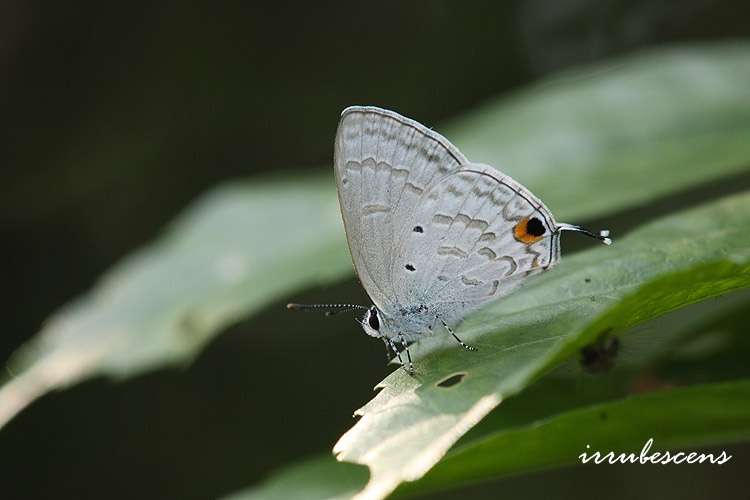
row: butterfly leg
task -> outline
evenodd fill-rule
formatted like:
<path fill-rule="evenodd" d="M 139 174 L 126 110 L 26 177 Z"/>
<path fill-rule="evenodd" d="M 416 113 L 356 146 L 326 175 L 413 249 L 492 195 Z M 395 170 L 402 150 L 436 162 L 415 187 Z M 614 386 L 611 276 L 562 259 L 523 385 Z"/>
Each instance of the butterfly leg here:
<path fill-rule="evenodd" d="M 446 323 L 440 317 L 436 316 L 437 319 L 441 322 L 444 327 L 453 337 L 461 346 L 470 351 L 476 351 L 477 348 L 464 343 Z"/>
<path fill-rule="evenodd" d="M 404 364 L 401 355 L 396 346 L 394 341 L 390 339 L 385 340 L 396 355 L 401 365 L 404 366 Z"/>
<path fill-rule="evenodd" d="M 392 358 L 391 357 L 391 348 L 386 338 L 385 337 L 381 337 L 384 343 L 386 350 L 386 356 L 387 362 L 390 362 Z"/>
<path fill-rule="evenodd" d="M 409 366 L 407 370 L 409 374 L 413 374 L 414 373 L 414 369 L 412 360 L 408 346 L 401 333 L 398 334 L 399 340 L 404 350 L 406 353 L 407 357 Z"/>

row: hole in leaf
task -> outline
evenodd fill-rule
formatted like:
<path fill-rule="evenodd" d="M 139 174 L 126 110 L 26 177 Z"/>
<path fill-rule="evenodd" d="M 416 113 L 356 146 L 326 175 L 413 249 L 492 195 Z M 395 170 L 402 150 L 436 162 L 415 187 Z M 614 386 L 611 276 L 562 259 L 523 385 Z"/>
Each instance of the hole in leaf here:
<path fill-rule="evenodd" d="M 444 379 L 436 384 L 438 387 L 447 388 L 454 386 L 458 384 L 463 380 L 467 373 L 458 373 L 450 376 Z"/>

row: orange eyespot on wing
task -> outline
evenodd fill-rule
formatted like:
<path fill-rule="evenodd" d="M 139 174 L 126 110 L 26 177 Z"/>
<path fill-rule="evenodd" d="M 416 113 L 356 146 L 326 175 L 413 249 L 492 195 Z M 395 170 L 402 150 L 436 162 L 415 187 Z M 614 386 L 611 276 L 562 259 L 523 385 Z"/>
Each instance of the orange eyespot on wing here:
<path fill-rule="evenodd" d="M 515 239 L 527 245 L 533 244 L 541 240 L 546 231 L 545 227 L 541 220 L 535 217 L 524 217 L 515 225 L 513 231 Z"/>

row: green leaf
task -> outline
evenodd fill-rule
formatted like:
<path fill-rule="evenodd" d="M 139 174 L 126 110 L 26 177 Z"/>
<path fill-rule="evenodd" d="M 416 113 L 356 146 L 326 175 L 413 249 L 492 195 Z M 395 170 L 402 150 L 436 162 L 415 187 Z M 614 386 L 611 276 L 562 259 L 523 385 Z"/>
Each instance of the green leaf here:
<path fill-rule="evenodd" d="M 663 50 L 623 58 L 594 67 L 578 70 L 539 84 L 514 96 L 500 98 L 455 121 L 443 131 L 471 160 L 491 164 L 530 187 L 560 219 L 582 219 L 619 210 L 747 168 L 750 151 L 750 92 L 746 89 L 750 76 L 750 46 L 744 43 Z"/>
<path fill-rule="evenodd" d="M 268 479 L 256 487 L 230 495 L 224 500 L 293 500 L 297 499 L 304 500 L 331 500 L 351 498 L 362 486 L 367 480 L 367 469 L 364 467 L 336 462 L 334 458 L 329 455 L 315 458 L 304 461 L 276 472 Z"/>
<path fill-rule="evenodd" d="M 620 335 L 632 326 L 693 303 L 750 286 L 750 237 L 746 214 L 750 212 L 750 192 L 650 223 L 608 248 L 600 248 L 567 258 L 558 268 L 531 281 L 527 287 L 468 319 L 460 329 L 460 337 L 480 348 L 476 353 L 441 348 L 451 345 L 449 337 L 424 339 L 413 350 L 425 358 L 416 363 L 418 375 L 412 378 L 399 369 L 377 386 L 383 390 L 356 414 L 363 417 L 333 448 L 340 460 L 369 465 L 372 477 L 360 498 L 384 498 L 403 481 L 414 481 L 430 469 L 462 435 L 505 399 L 512 396 L 604 332 Z M 437 385 L 459 373 L 463 375 L 460 383 L 447 388 Z"/>
<path fill-rule="evenodd" d="M 649 393 L 583 407 L 488 435 L 451 452 L 419 481 L 402 485 L 396 492 L 396 497 L 440 491 L 470 483 L 557 466 L 578 463 L 578 456 L 584 452 L 638 453 L 650 437 L 655 440 L 650 452 L 684 450 L 750 439 L 750 381 L 742 380 Z M 271 498 L 351 498 L 367 480 L 365 469 L 353 469 L 351 464 L 333 462 L 332 458 L 324 456 L 285 468 L 260 485 L 231 496 L 227 500 Z"/>
<path fill-rule="evenodd" d="M 721 411 L 718 417 L 727 419 L 725 423 L 715 424 L 715 413 L 726 401 L 731 409 L 750 397 L 734 389 L 750 390 L 750 381 L 715 382 L 725 379 L 725 370 L 733 363 L 720 353 L 729 352 L 738 359 L 734 364 L 744 367 L 750 347 L 744 329 L 749 292 L 745 291 L 719 298 L 723 303 L 718 307 L 706 308 L 709 301 L 679 310 L 648 323 L 655 329 L 640 328 L 629 334 L 618 358 L 615 371 L 581 379 L 581 368 L 568 366 L 555 371 L 504 403 L 474 428 L 423 478 L 411 483 L 404 483 L 394 492 L 394 497 L 428 493 L 461 486 L 466 483 L 499 478 L 512 474 L 572 463 L 586 443 L 593 442 L 589 424 L 582 422 L 562 438 L 568 437 L 572 450 L 560 459 L 560 447 L 546 448 L 534 456 L 526 456 L 522 468 L 513 458 L 518 451 L 514 445 L 500 451 L 493 445 L 509 436 L 532 434 L 531 443 L 547 439 L 546 435 L 538 436 L 532 431 L 540 426 L 545 433 L 550 428 L 546 424 L 571 414 L 607 414 L 610 419 L 644 433 L 632 435 L 634 442 L 629 442 L 623 434 L 614 435 L 606 422 L 597 421 L 596 435 L 613 439 L 605 443 L 610 448 L 632 450 L 635 442 L 640 447 L 651 436 L 657 440 L 656 448 L 682 449 L 747 439 L 750 431 L 749 406 L 740 407 L 747 417 L 742 420 Z M 627 396 L 642 373 L 664 349 L 661 336 L 673 341 L 675 334 L 698 333 L 693 343 L 679 344 L 672 359 L 660 361 L 661 370 L 677 365 L 689 373 L 704 373 L 706 364 L 718 355 L 718 365 L 710 369 L 711 383 L 681 391 L 677 396 L 667 391 L 644 396 Z M 288 495 L 311 490 L 321 492 L 322 497 L 333 497 L 350 464 L 334 461 L 325 454 L 311 464 L 324 463 L 326 468 L 299 477 Z M 236 496 L 254 494 L 260 499 L 271 495 L 270 485 L 284 482 L 291 470 L 299 471 L 307 465 L 299 462 L 274 473 L 271 479 Z M 624 422 L 616 420 L 615 412 L 607 409 L 642 399 L 646 401 L 648 411 L 633 411 Z M 690 412 L 671 412 L 674 407 L 661 404 L 675 399 L 690 407 Z M 359 487 L 350 492 L 351 497 L 367 483 L 367 477 L 354 468 L 357 478 L 348 478 L 353 484 L 359 480 Z M 671 431 L 688 427 L 694 432 L 676 443 Z M 727 331 L 736 334 L 737 342 L 725 344 Z M 635 350 L 633 345 L 642 334 L 649 337 Z M 741 373 L 731 373 L 737 377 L 744 377 L 749 374 L 746 367 Z M 511 459 L 497 458 L 499 453 L 512 453 Z M 708 398 L 718 400 L 713 406 L 706 403 Z M 562 437 L 556 435 L 551 440 L 558 443 Z M 315 486 L 308 486 L 307 481 L 313 481 Z M 485 452 L 490 445 L 493 453 Z M 728 431 L 720 437 L 721 429 Z"/>
<path fill-rule="evenodd" d="M 272 300 L 316 283 L 340 279 L 352 269 L 342 234 L 331 172 L 285 180 L 242 182 L 210 192 L 175 223 L 163 238 L 119 263 L 89 292 L 51 317 L 41 332 L 15 356 L 10 371 L 13 375 L 0 390 L 0 426 L 36 398 L 48 391 L 98 374 L 129 376 L 160 365 L 190 360 L 208 340 L 230 322 L 257 311 Z M 518 95 L 487 104 L 442 130 L 472 159 L 496 165 L 540 195 L 555 213 L 563 217 L 600 218 L 609 213 L 709 180 L 735 173 L 750 163 L 750 98 L 744 84 L 750 75 L 750 44 L 728 44 L 701 48 L 667 50 L 628 58 L 604 68 L 584 69 L 539 85 Z"/>
<path fill-rule="evenodd" d="M 614 419 L 608 407 L 617 407 L 625 401 L 639 400 L 644 396 L 628 396 L 646 369 L 671 372 L 676 365 L 684 372 L 706 374 L 705 365 L 714 365 L 708 373 L 711 384 L 695 387 L 678 397 L 692 407 L 690 412 L 669 413 L 673 408 L 658 409 L 657 404 L 648 403 L 650 411 L 642 413 L 648 419 L 640 420 L 641 412 L 636 411 L 626 419 L 629 425 L 642 431 L 646 437 L 634 436 L 639 447 L 650 437 L 656 437 L 658 448 L 672 447 L 676 449 L 709 445 L 704 439 L 721 427 L 708 418 L 725 400 L 733 408 L 738 402 L 732 399 L 738 393 L 731 388 L 750 385 L 744 381 L 725 382 L 728 367 L 732 376 L 740 378 L 749 375 L 744 363 L 750 350 L 750 343 L 744 331 L 750 289 L 718 298 L 721 303 L 717 308 L 714 300 L 684 308 L 646 323 L 650 328 L 640 327 L 628 334 L 614 368 L 610 373 L 583 377 L 575 359 L 504 403 L 464 436 L 439 463 L 420 480 L 400 485 L 393 497 L 419 495 L 456 487 L 466 483 L 503 477 L 507 475 L 572 463 L 584 444 L 592 443 L 588 425 L 582 423 L 570 433 L 573 450 L 558 462 L 559 448 L 551 447 L 549 455 L 543 450 L 533 457 L 528 456 L 523 469 L 509 469 L 498 465 L 514 464 L 514 460 L 497 459 L 496 455 L 507 450 L 495 450 L 492 454 L 484 452 L 486 446 L 507 435 L 524 434 L 568 414 L 595 412 L 598 407 Z M 350 463 L 333 461 L 329 455 L 323 455 L 311 464 L 324 463 L 325 468 L 298 478 L 289 494 L 313 490 L 306 481 L 314 481 L 314 491 L 322 492 L 321 497 L 334 497 Z M 263 498 L 271 494 L 270 485 L 284 482 L 291 470 L 300 471 L 306 464 L 299 462 L 273 473 L 272 478 L 237 495 L 237 499 L 250 494 Z M 740 425 L 729 415 L 721 413 L 720 418 L 729 417 L 729 426 L 734 426 L 723 439 L 714 439 L 713 444 L 747 439 L 747 433 L 733 431 L 750 429 L 750 420 Z M 682 341 L 685 334 L 692 334 L 694 342 L 674 344 L 672 357 L 653 362 L 665 349 L 663 343 L 675 340 L 675 332 Z M 664 431 L 694 425 L 695 433 L 679 443 L 669 442 L 674 436 L 665 436 Z M 622 435 L 616 435 L 617 447 L 623 450 L 634 448 Z M 720 403 L 711 407 L 700 401 L 707 393 L 713 395 Z M 358 475 L 352 482 L 359 481 L 359 486 L 350 492 L 352 497 L 367 481 L 367 476 Z M 673 397 L 670 392 L 653 394 L 658 401 L 671 401 Z M 486 465 L 478 455 L 480 451 L 490 461 Z M 733 364 L 745 369 L 737 373 L 730 368 Z M 697 394 L 694 405 L 687 402 L 693 394 Z M 726 333 L 737 339 L 727 344 Z M 730 353 L 737 360 L 728 360 L 723 353 Z M 448 474 L 443 471 L 443 463 L 450 464 Z M 610 430 L 600 430 L 597 434 L 610 435 Z M 654 423 L 652 416 L 661 414 L 661 419 Z M 465 452 L 472 464 L 463 460 Z M 515 447 L 509 447 L 510 453 L 517 453 Z M 702 429 L 699 422 L 705 422 L 707 429 Z M 683 373 L 677 383 L 685 382 Z M 532 442 L 545 439 L 534 436 Z M 673 382 L 666 379 L 666 388 Z"/>
<path fill-rule="evenodd" d="M 48 390 L 73 383 L 96 374 L 123 376 L 163 364 L 188 360 L 222 327 L 301 287 L 338 279 L 351 273 L 351 261 L 346 249 L 336 201 L 331 192 L 332 177 L 306 175 L 286 180 L 269 180 L 223 186 L 203 197 L 172 225 L 158 242 L 130 256 L 105 275 L 93 290 L 53 316 L 34 340 L 15 356 L 11 370 L 15 375 L 0 390 L 0 426 L 34 399 Z"/>
<path fill-rule="evenodd" d="M 726 360 L 725 353 L 730 352 L 738 359 L 744 360 L 750 353 L 750 347 L 743 337 L 732 333 L 731 328 L 741 321 L 744 325 L 745 312 L 750 303 L 750 289 L 744 289 L 658 316 L 627 330 L 627 339 L 620 338 L 620 347 L 613 369 L 593 376 L 585 373 L 578 355 L 571 358 L 517 395 L 509 399 L 463 436 L 453 449 L 483 438 L 490 433 L 539 420 L 575 408 L 620 398 L 632 393 L 659 387 L 695 383 L 719 382 L 750 376 L 750 369 L 744 369 L 744 364 Z"/>
<path fill-rule="evenodd" d="M 599 451 L 602 456 L 613 450 L 616 456 L 622 453 L 639 453 L 649 439 L 653 439 L 653 446 L 645 456 L 655 453 L 669 451 L 672 457 L 676 450 L 692 451 L 697 448 L 750 439 L 750 379 L 723 383 L 699 385 L 686 388 L 653 392 L 577 409 L 526 425 L 495 433 L 452 452 L 422 479 L 415 483 L 404 485 L 398 493 L 421 493 L 459 486 L 463 484 L 556 466 L 579 463 L 579 455 L 585 452 L 590 456 Z M 718 459 L 721 452 L 714 451 L 714 457 Z"/>

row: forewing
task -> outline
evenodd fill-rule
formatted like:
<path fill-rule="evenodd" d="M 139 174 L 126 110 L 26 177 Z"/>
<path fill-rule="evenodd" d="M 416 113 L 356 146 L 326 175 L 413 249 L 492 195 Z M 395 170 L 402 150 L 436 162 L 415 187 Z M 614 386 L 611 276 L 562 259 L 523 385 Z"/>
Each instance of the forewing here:
<path fill-rule="evenodd" d="M 398 298 L 403 303 L 427 306 L 451 325 L 457 323 L 469 312 L 489 301 L 505 296 L 520 285 L 527 277 L 550 267 L 559 260 L 559 236 L 554 219 L 547 208 L 523 186 L 489 166 L 474 164 L 443 178 L 428 189 L 415 209 L 410 224 L 423 230 L 409 232 L 397 252 L 398 265 L 393 265 L 395 288 L 404 295 Z M 518 223 L 535 217 L 544 225 L 544 235 L 523 242 L 516 231 Z"/>
<path fill-rule="evenodd" d="M 402 281 L 393 283 L 393 266 L 399 262 L 395 253 L 411 229 L 405 227 L 418 206 L 422 206 L 425 193 L 444 179 L 468 164 L 463 155 L 442 136 L 418 123 L 393 112 L 373 107 L 349 107 L 342 113 L 335 144 L 335 170 L 340 204 L 350 250 L 356 271 L 361 282 L 375 304 L 382 310 L 395 311 L 403 304 L 398 298 L 408 295 L 399 287 L 409 285 Z"/>

